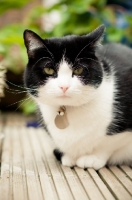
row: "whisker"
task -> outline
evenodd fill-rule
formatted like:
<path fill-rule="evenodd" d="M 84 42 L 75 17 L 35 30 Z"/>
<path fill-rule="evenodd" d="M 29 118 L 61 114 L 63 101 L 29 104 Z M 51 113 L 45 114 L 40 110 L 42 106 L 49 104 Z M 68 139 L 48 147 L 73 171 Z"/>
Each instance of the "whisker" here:
<path fill-rule="evenodd" d="M 28 89 L 31 90 L 29 89 L 33 90 L 37 90 L 33 88 L 29 88 L 16 85 L 13 83 L 7 80 L 6 79 L 7 82 L 14 86 L 18 87 L 19 88 L 23 88 L 21 89 L 25 88 L 23 89 Z"/>
<path fill-rule="evenodd" d="M 53 60 L 54 60 L 54 56 L 53 55 L 45 45 L 44 45 L 46 49 L 50 55 Z"/>
<path fill-rule="evenodd" d="M 21 100 L 12 104 L 11 104 L 6 107 L 9 107 L 18 103 L 21 102 L 25 101 L 25 99 L 23 100 Z M 27 98 L 28 101 L 29 98 L 31 97 Z"/>
<path fill-rule="evenodd" d="M 16 111 L 26 102 L 27 105 L 28 102 L 25 101 L 32 101 L 31 100 L 30 96 L 29 98 L 25 99 L 24 100 L 17 108 L 15 111 Z"/>
<path fill-rule="evenodd" d="M 75 63 L 78 57 L 81 53 L 89 44 L 87 44 L 87 45 L 82 48 L 82 49 L 77 55 L 75 59 Z"/>
<path fill-rule="evenodd" d="M 97 36 L 94 40 L 90 41 L 87 45 L 83 47 L 81 51 L 78 53 L 75 59 L 75 62 L 76 60 L 83 50 L 92 43 L 93 43 L 99 39 L 100 37 L 101 36 Z"/>
<path fill-rule="evenodd" d="M 27 93 L 27 91 L 20 91 L 22 92 L 18 91 L 20 92 L 15 92 L 14 90 L 14 92 L 6 89 L 7 92 L 12 94 L 16 94 Z"/>
<path fill-rule="evenodd" d="M 91 60 L 95 62 L 100 63 L 100 62 L 91 58 L 89 58 L 83 57 L 85 58 L 80 58 L 76 61 L 84 59 Z"/>
<path fill-rule="evenodd" d="M 51 61 L 53 60 L 49 57 L 43 57 L 41 58 L 35 62 L 35 65 L 34 63 L 33 67 L 40 61 L 45 58 L 47 58 L 51 60 Z"/>
<path fill-rule="evenodd" d="M 20 92 L 21 90 L 12 89 L 7 87 L 6 89 L 9 90 L 13 91 Z M 26 91 L 25 89 L 24 91 Z"/>

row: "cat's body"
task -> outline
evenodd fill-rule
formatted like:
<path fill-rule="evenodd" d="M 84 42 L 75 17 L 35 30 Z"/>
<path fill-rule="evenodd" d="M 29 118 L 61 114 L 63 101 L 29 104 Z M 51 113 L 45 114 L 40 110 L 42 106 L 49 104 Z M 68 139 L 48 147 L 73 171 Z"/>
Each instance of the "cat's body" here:
<path fill-rule="evenodd" d="M 25 84 L 27 88 L 35 88 L 35 90 L 28 89 L 38 105 L 44 121 L 57 149 L 53 152 L 57 158 L 61 160 L 63 165 L 70 166 L 76 165 L 83 168 L 91 167 L 98 169 L 102 167 L 107 163 L 113 164 L 130 163 L 132 160 L 132 63 L 132 50 L 121 45 L 111 44 L 101 47 L 96 48 L 98 41 L 102 36 L 104 29 L 103 25 L 89 35 L 85 36 L 70 36 L 59 39 L 54 38 L 47 40 L 43 40 L 31 31 L 25 31 L 25 43 L 28 50 L 29 62 L 25 74 Z M 57 112 L 64 104 L 69 125 L 63 129 L 59 129 L 55 124 L 55 119 L 57 115 Z M 43 71 L 44 67 L 47 69 Z"/>

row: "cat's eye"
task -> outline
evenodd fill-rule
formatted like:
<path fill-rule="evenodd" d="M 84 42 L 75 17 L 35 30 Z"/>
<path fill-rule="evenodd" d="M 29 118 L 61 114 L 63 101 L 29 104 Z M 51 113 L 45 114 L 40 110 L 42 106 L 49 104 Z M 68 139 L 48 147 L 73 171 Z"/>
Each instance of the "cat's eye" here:
<path fill-rule="evenodd" d="M 75 75 L 79 75 L 83 72 L 83 68 L 81 67 L 79 68 L 74 70 L 73 73 Z"/>
<path fill-rule="evenodd" d="M 44 68 L 44 72 L 49 75 L 53 75 L 55 71 L 51 68 L 50 68 L 46 67 L 48 68 Z"/>

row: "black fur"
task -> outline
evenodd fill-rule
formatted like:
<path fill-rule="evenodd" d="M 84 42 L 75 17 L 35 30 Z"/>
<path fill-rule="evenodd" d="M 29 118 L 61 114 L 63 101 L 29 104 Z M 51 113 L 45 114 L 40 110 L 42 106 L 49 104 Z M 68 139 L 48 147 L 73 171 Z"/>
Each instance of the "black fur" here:
<path fill-rule="evenodd" d="M 117 93 L 115 93 L 114 98 L 115 102 L 113 106 L 113 113 L 115 116 L 112 122 L 108 128 L 108 133 L 106 134 L 110 135 L 115 133 L 119 133 L 125 131 L 132 131 L 132 50 L 129 48 L 125 46 L 118 44 L 110 44 L 103 47 L 103 52 L 101 51 L 103 57 L 104 54 L 104 57 L 111 66 L 111 69 L 113 66 L 115 73 L 116 85 L 117 89 Z"/>
<path fill-rule="evenodd" d="M 61 159 L 64 154 L 57 149 L 56 148 L 53 152 L 53 153 L 57 160 L 61 162 Z"/>

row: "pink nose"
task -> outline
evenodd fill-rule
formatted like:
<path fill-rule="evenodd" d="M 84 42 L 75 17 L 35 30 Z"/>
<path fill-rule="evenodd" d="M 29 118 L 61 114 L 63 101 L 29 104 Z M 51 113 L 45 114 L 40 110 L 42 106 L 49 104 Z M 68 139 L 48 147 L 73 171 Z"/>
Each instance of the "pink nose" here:
<path fill-rule="evenodd" d="M 69 87 L 60 87 L 64 93 L 67 91 Z"/>

